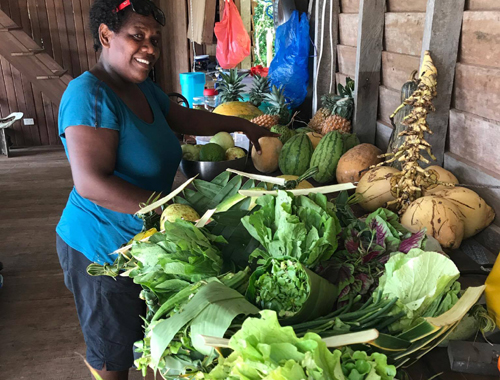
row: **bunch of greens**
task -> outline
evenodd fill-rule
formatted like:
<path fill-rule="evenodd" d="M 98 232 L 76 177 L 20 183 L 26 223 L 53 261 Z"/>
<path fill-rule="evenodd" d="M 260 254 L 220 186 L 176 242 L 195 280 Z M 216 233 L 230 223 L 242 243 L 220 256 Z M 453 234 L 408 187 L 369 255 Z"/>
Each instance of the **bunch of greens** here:
<path fill-rule="evenodd" d="M 376 354 L 368 356 L 358 352 L 353 353 L 349 351 L 343 353 L 338 350 L 331 352 L 317 334 L 309 333 L 302 338 L 297 338 L 292 327 L 280 327 L 275 311 L 265 310 L 261 312 L 261 318 L 248 318 L 243 324 L 241 329 L 230 339 L 229 345 L 234 351 L 226 358 L 220 357 L 218 365 L 210 373 L 198 374 L 196 379 L 219 380 L 232 379 L 259 380 L 263 379 L 274 380 L 295 380 L 310 379 L 314 380 L 377 379 L 390 380 L 394 378 L 395 368 L 387 364 L 385 356 L 381 354 Z M 358 377 L 350 377 L 351 372 L 354 376 L 357 371 Z M 357 363 L 359 370 L 355 369 Z"/>
<path fill-rule="evenodd" d="M 295 320 L 306 321 L 325 315 L 331 310 L 338 294 L 337 288 L 326 280 L 320 277 L 293 259 L 269 259 L 266 264 L 256 269 L 251 277 L 246 295 L 248 300 L 262 309 L 268 309 L 276 311 L 279 317 L 287 319 L 287 323 L 291 323 Z"/>
<path fill-rule="evenodd" d="M 451 309 L 458 300 L 458 296 L 460 289 L 460 284 L 456 281 L 460 274 L 454 262 L 442 254 L 434 252 L 426 252 L 419 249 L 412 249 L 407 254 L 397 253 L 392 256 L 385 265 L 385 272 L 380 279 L 379 290 L 385 296 L 398 298 L 395 308 L 404 312 L 406 316 L 390 326 L 392 332 L 406 331 L 421 321 L 421 317 L 436 317 Z"/>
<path fill-rule="evenodd" d="M 374 353 L 369 356 L 365 351 L 354 351 L 348 347 L 343 350 L 341 358 L 341 365 L 343 373 L 348 380 L 364 380 L 362 379 L 373 380 L 378 379 L 385 380 L 389 380 L 394 378 L 396 374 L 396 369 L 393 365 L 388 365 L 386 356 L 379 353 Z"/>
<path fill-rule="evenodd" d="M 346 193 L 337 199 L 336 205 L 337 213 L 343 225 L 342 237 L 343 247 L 333 255 L 331 259 L 321 264 L 316 272 L 340 288 L 339 302 L 345 302 L 359 294 L 364 295 L 370 295 L 377 286 L 378 279 L 384 271 L 384 265 L 392 252 L 407 252 L 413 248 L 422 248 L 425 244 L 425 229 L 414 234 L 410 232 L 401 225 L 396 214 L 386 209 L 381 208 L 370 214 L 364 219 L 359 219 L 355 217 L 347 203 Z"/>
<path fill-rule="evenodd" d="M 252 253 L 256 257 L 260 257 L 264 259 L 290 257 L 309 268 L 314 268 L 322 261 L 328 260 L 336 250 L 338 245 L 337 236 L 341 230 L 339 222 L 333 210 L 333 205 L 328 202 L 326 196 L 322 194 L 311 194 L 307 197 L 303 196 L 294 197 L 291 193 L 279 190 L 277 196 L 268 195 L 258 198 L 257 203 L 261 209 L 243 218 L 242 222 L 252 237 L 259 241 L 264 249 L 257 249 Z"/>
<path fill-rule="evenodd" d="M 205 345 L 201 335 L 221 338 L 225 335 L 232 324 L 238 325 L 242 322 L 241 318 L 248 315 L 257 314 L 259 310 L 245 299 L 240 290 L 248 284 L 249 270 L 223 276 L 219 279 L 211 278 L 186 287 L 163 304 L 146 327 L 144 340 L 136 343 L 137 350 L 142 356 L 135 363 L 137 367 L 145 375 L 148 367 L 158 370 L 164 379 L 173 379 L 199 371 L 208 370 L 213 367 L 213 362 L 217 357 L 214 349 Z"/>
<path fill-rule="evenodd" d="M 186 221 L 178 220 L 172 223 L 166 223 L 164 232 L 154 234 L 147 242 L 134 242 L 130 251 L 118 257 L 112 265 L 100 266 L 96 264 L 90 265 L 87 270 L 90 275 L 107 275 L 115 277 L 125 270 L 123 274 L 133 279 L 135 283 L 141 285 L 144 290 L 141 295 L 148 305 L 148 321 L 157 309 L 172 296 L 189 285 L 208 278 L 218 276 L 221 272 L 223 262 L 219 248 L 214 244 L 227 242 L 223 237 L 210 234 L 205 229 L 201 229 Z"/>

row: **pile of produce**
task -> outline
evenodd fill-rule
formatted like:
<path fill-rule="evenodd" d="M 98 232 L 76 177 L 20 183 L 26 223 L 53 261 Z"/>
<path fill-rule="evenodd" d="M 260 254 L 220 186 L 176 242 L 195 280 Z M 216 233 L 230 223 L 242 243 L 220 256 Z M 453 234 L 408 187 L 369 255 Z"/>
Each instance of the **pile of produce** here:
<path fill-rule="evenodd" d="M 307 195 L 295 195 L 296 190 L 261 195 L 268 185 L 225 172 L 210 182 L 194 179 L 194 189 L 184 188 L 142 209 L 144 232 L 133 240 L 131 245 L 120 249 L 113 265 L 92 265 L 87 269 L 91 275 L 128 276 L 143 287 L 141 295 L 148 307 L 145 323 L 145 337 L 135 345 L 142 356 L 135 363 L 144 374 L 149 366 L 166 379 L 184 378 L 201 379 L 394 379 L 398 368 L 411 364 L 446 339 L 479 299 L 485 287 L 471 288 L 462 294 L 457 280 L 460 273 L 455 265 L 426 234 L 426 230 L 410 231 L 401 224 L 396 213 L 380 207 L 362 219 L 354 215 L 347 192 L 331 199 L 316 189 L 311 189 Z M 161 219 L 146 216 L 166 200 L 172 200 Z"/>
<path fill-rule="evenodd" d="M 426 51 L 418 80 L 412 79 L 403 85 L 402 94 L 405 99 L 391 117 L 395 122 L 395 134 L 391 139 L 388 153 L 378 156 L 387 158 L 385 162 L 374 163 L 374 168 L 361 178 L 356 191 L 362 207 L 369 212 L 381 207 L 387 207 L 401 214 L 401 223 L 412 232 L 424 229 L 440 243 L 443 248 L 457 249 L 464 238 L 471 237 L 489 225 L 495 217 L 494 212 L 479 195 L 470 189 L 455 187 L 459 182 L 453 174 L 438 166 L 421 167 L 422 164 L 429 164 L 431 159 L 435 160 L 430 144 L 425 140 L 425 133 L 432 133 L 426 119 L 429 112 L 433 111 L 432 99 L 437 95 L 437 70 L 433 63 L 429 52 Z"/>
<path fill-rule="evenodd" d="M 215 162 L 227 160 L 234 160 L 240 158 L 246 157 L 246 153 L 241 147 L 235 147 L 234 139 L 228 132 L 220 132 L 211 138 L 209 143 L 204 145 L 198 145 L 184 144 L 181 146 L 183 154 L 183 159 L 191 161 L 206 161 Z"/>

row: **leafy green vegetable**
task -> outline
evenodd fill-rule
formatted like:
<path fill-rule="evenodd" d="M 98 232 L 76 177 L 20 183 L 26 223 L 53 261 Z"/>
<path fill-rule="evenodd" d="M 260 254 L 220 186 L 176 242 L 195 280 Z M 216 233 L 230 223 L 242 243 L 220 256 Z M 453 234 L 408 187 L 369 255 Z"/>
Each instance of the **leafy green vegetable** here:
<path fill-rule="evenodd" d="M 393 379 L 396 371 L 394 367 L 387 364 L 387 358 L 381 354 L 373 354 L 369 356 L 364 352 L 345 351 L 344 355 L 339 349 L 331 352 L 318 334 L 308 333 L 302 338 L 298 338 L 291 327 L 280 327 L 275 311 L 265 310 L 260 313 L 262 318 L 247 318 L 238 332 L 229 341 L 230 348 L 234 350 L 227 358 L 220 357 L 218 365 L 210 373 L 198 374 L 196 379 L 219 380 L 258 380 L 262 379 L 271 380 L 301 380 L 305 379 L 320 380 L 343 380 L 350 379 L 373 380 L 378 379 L 389 380 Z"/>
<path fill-rule="evenodd" d="M 262 309 L 268 309 L 276 311 L 280 318 L 285 318 L 289 324 L 296 320 L 305 321 L 325 315 L 333 308 L 338 292 L 334 285 L 309 270 L 295 260 L 294 259 L 269 259 L 266 264 L 260 267 L 252 274 L 247 292 L 247 299 Z"/>
<path fill-rule="evenodd" d="M 340 225 L 325 196 L 321 194 L 316 194 L 310 197 L 300 196 L 296 197 L 285 191 L 278 191 L 277 196 L 267 195 L 259 198 L 257 202 L 261 209 L 243 218 L 242 223 L 251 235 L 260 242 L 265 250 L 259 249 L 253 252 L 255 257 L 273 258 L 291 257 L 310 268 L 316 267 L 319 262 L 329 259 L 338 247 L 337 236 L 340 232 Z"/>
<path fill-rule="evenodd" d="M 404 331 L 411 327 L 414 321 L 423 316 L 436 300 L 440 300 L 450 290 L 460 274 L 454 262 L 440 253 L 423 251 L 419 249 L 412 249 L 407 254 L 397 253 L 392 256 L 385 265 L 385 272 L 380 279 L 379 288 L 385 296 L 398 297 L 397 307 L 406 313 L 406 317 L 390 326 L 391 332 Z M 453 301 L 450 296 L 445 309 L 451 308 Z M 438 315 L 439 306 L 432 314 Z"/>

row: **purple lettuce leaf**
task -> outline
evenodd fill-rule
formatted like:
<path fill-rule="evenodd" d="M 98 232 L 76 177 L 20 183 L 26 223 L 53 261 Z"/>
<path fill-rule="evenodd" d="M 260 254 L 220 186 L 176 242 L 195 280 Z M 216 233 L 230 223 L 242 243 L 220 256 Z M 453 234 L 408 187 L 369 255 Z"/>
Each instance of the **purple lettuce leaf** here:
<path fill-rule="evenodd" d="M 424 229 L 416 233 L 411 235 L 410 237 L 403 240 L 400 244 L 399 248 L 399 252 L 408 253 L 411 249 L 416 248 L 421 248 L 423 242 L 426 237 L 426 230 L 424 227 Z"/>
<path fill-rule="evenodd" d="M 374 283 L 374 280 L 372 276 L 364 273 L 360 273 L 355 276 L 355 282 L 359 281 L 361 283 L 361 287 L 358 294 L 365 295 Z"/>

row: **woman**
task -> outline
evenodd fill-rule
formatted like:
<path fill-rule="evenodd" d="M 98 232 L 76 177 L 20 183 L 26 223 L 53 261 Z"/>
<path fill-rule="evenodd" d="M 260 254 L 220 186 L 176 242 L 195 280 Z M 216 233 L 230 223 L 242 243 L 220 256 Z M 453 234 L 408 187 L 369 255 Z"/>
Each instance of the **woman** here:
<path fill-rule="evenodd" d="M 86 273 L 86 268 L 92 261 L 102 264 L 114 262 L 109 254 L 141 230 L 141 221 L 133 215 L 138 209 L 140 203 L 147 201 L 153 192 L 169 193 L 181 158 L 181 149 L 174 132 L 193 135 L 212 135 L 220 131 L 243 131 L 259 151 L 258 138 L 273 134 L 243 119 L 212 114 L 202 111 L 191 110 L 170 102 L 167 96 L 147 77 L 159 56 L 160 28 L 166 22 L 163 13 L 150 0 L 95 0 L 90 12 L 90 22 L 96 50 L 101 50 L 99 62 L 92 68 L 70 83 L 61 101 L 59 116 L 59 132 L 71 165 L 74 187 L 57 228 L 57 248 L 67 287 L 73 292 L 81 326 L 87 347 L 87 360 L 103 379 L 128 379 L 128 370 L 133 364 L 133 343 L 142 338 L 142 321 L 139 316 L 145 313 L 144 302 L 139 299 L 140 288 L 127 278 L 91 277 Z"/>

